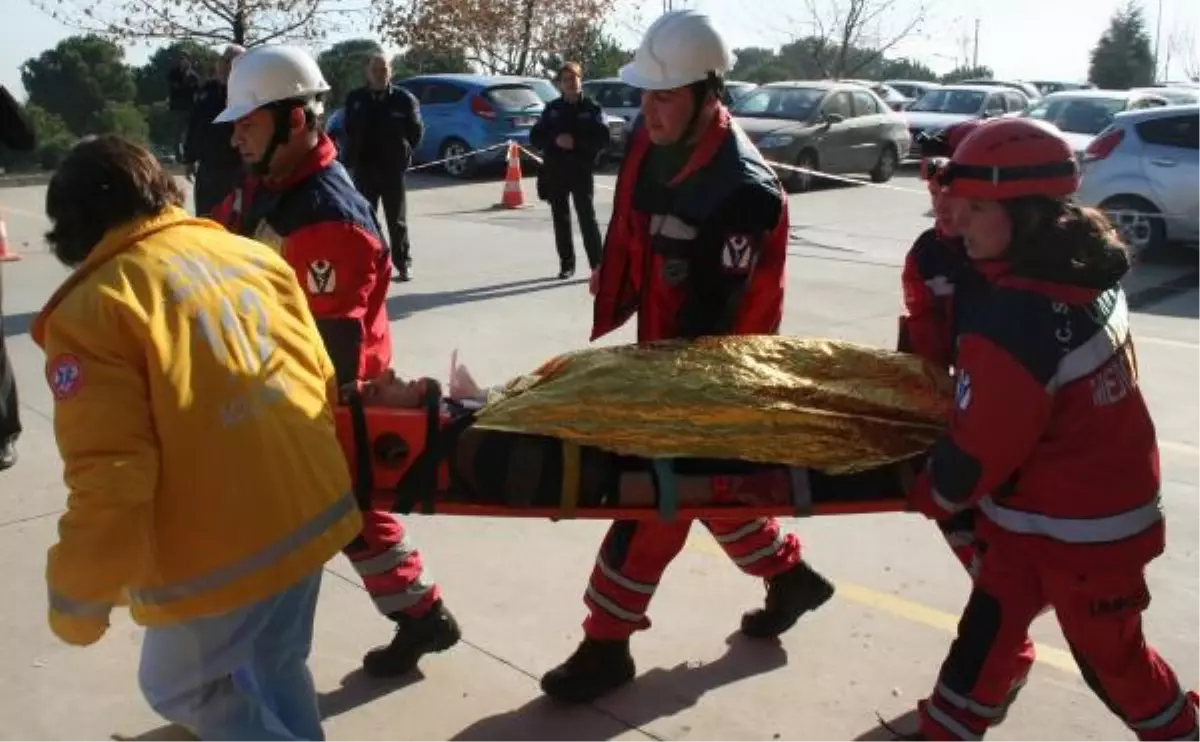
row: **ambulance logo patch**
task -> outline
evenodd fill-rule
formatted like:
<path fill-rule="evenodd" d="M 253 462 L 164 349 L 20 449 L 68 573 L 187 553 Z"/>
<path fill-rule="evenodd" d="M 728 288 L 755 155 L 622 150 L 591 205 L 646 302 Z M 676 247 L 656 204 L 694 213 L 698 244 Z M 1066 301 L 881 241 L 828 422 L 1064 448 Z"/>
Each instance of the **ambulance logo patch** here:
<path fill-rule="evenodd" d="M 971 402 L 971 379 L 969 375 L 966 371 L 959 371 L 956 387 L 955 400 L 957 408 L 961 411 L 965 411 L 969 406 Z"/>
<path fill-rule="evenodd" d="M 722 249 L 721 259 L 723 268 L 728 271 L 738 273 L 748 273 L 753 263 L 754 252 L 752 239 L 747 235 L 731 235 L 726 240 Z"/>
<path fill-rule="evenodd" d="M 308 292 L 312 295 L 326 295 L 334 293 L 336 289 L 336 273 L 331 262 L 327 260 L 318 260 L 309 263 L 306 275 Z"/>
<path fill-rule="evenodd" d="M 70 399 L 76 395 L 82 383 L 82 375 L 81 364 L 76 356 L 69 354 L 62 354 L 52 359 L 47 368 L 47 380 L 53 396 L 60 401 Z"/>

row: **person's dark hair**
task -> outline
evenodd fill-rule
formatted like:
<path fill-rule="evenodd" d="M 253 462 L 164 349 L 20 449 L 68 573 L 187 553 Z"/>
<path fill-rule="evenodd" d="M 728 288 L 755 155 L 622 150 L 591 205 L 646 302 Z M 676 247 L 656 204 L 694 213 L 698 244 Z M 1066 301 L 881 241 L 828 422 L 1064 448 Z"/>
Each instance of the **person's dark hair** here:
<path fill-rule="evenodd" d="M 46 195 L 46 214 L 53 227 L 44 237 L 58 259 L 73 268 L 84 260 L 109 230 L 139 217 L 153 216 L 170 206 L 182 207 L 184 200 L 182 190 L 149 151 L 117 135 L 103 135 L 83 140 L 74 147 L 51 178 Z"/>
<path fill-rule="evenodd" d="M 1069 200 L 1040 197 L 1024 197 L 1003 202 L 1012 223 L 1012 241 L 1008 256 L 1014 272 L 1028 277 L 1105 289 L 1130 269 L 1130 257 L 1116 230 L 1102 213 L 1094 209 L 1081 206 Z"/>
<path fill-rule="evenodd" d="M 557 73 L 556 78 L 557 81 L 561 82 L 564 73 L 569 72 L 582 79 L 583 75 L 582 67 L 579 63 L 572 61 L 568 61 L 560 66 Z"/>

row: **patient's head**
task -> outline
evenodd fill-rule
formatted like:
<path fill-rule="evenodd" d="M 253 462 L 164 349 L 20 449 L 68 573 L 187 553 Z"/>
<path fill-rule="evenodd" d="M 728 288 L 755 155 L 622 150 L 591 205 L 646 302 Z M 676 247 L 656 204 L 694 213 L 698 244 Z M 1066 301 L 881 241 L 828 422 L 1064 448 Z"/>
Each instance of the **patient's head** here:
<path fill-rule="evenodd" d="M 388 369 L 377 378 L 364 382 L 361 387 L 361 395 L 366 406 L 397 408 L 417 408 L 422 406 L 426 393 L 426 379 L 406 380 L 397 377 L 393 370 Z"/>

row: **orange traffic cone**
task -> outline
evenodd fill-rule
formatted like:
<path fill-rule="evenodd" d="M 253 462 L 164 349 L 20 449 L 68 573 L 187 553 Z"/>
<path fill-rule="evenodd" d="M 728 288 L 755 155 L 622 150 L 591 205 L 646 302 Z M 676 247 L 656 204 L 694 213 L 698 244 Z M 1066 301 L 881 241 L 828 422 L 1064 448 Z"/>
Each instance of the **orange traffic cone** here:
<path fill-rule="evenodd" d="M 522 186 L 522 177 L 520 163 L 520 152 L 516 143 L 510 140 L 507 155 L 507 171 L 501 201 L 497 207 L 509 209 L 517 209 L 524 208 L 525 204 Z"/>
<path fill-rule="evenodd" d="M 21 256 L 15 252 L 10 252 L 8 248 L 8 238 L 5 218 L 2 211 L 0 211 L 0 262 L 13 262 L 21 259 Z"/>

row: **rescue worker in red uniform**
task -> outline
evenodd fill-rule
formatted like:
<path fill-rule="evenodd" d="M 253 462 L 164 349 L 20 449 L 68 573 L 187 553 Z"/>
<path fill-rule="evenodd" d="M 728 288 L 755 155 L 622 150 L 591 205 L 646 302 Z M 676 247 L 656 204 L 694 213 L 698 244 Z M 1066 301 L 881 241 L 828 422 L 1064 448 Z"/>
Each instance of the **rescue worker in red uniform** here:
<path fill-rule="evenodd" d="M 920 739 L 979 739 L 1002 718 L 1034 659 L 1028 628 L 1040 613 L 1052 607 L 1085 680 L 1102 701 L 1142 740 L 1197 739 L 1197 695 L 1184 690 L 1168 664 L 1145 642 L 1140 616 L 1150 602 L 1144 567 L 1165 549 L 1157 436 L 1139 385 L 1127 303 L 1119 282 L 1130 262 L 1112 227 L 1100 214 L 1070 202 L 1080 180 L 1071 147 L 1049 126 L 1027 119 L 1005 119 L 984 123 L 962 141 L 939 177 L 967 254 L 988 285 L 968 304 L 956 303 L 956 398 L 952 420 L 910 493 L 915 508 L 939 521 L 971 507 L 978 507 L 979 568 L 954 641 L 931 696 L 919 705 Z"/>
<path fill-rule="evenodd" d="M 781 324 L 788 221 L 786 198 L 778 181 L 720 102 L 722 76 L 731 66 L 729 51 L 708 16 L 689 9 L 665 14 L 650 26 L 632 63 L 621 69 L 621 80 L 642 90 L 642 118 L 636 123 L 617 184 L 615 204 L 595 285 L 593 341 L 620 327 L 636 312 L 638 342 L 728 334 L 775 334 Z M 632 634 L 651 625 L 645 611 L 665 569 L 686 543 L 690 521 L 617 521 L 605 537 L 584 598 L 590 613 L 583 624 L 585 639 L 570 658 L 542 678 L 543 692 L 559 701 L 587 702 L 632 680 L 636 671 L 628 643 Z M 766 607 L 744 614 L 740 628 L 745 635 L 761 638 L 776 637 L 831 597 L 835 588 L 801 560 L 799 540 L 770 517 L 746 521 L 709 521 L 704 524 L 743 572 L 766 580 Z"/>
<path fill-rule="evenodd" d="M 248 51 L 234 66 L 229 79 L 227 105 L 215 123 L 233 122 L 235 142 L 251 174 L 213 214 L 231 231 L 263 241 L 280 251 L 296 272 L 341 385 L 378 376 L 390 366 L 391 345 L 386 303 L 391 265 L 375 216 L 339 161 L 334 143 L 320 131 L 321 96 L 330 89 L 316 63 L 305 51 L 285 45 L 268 45 Z M 360 501 L 364 524 L 360 536 L 343 550 L 354 565 L 377 609 L 396 624 L 397 631 L 390 645 L 373 650 L 363 658 L 364 671 L 375 677 L 397 676 L 410 672 L 425 653 L 447 650 L 461 639 L 458 624 L 443 604 L 438 586 L 425 580 L 421 555 L 407 538 L 403 527 L 388 511 Z"/>
<path fill-rule="evenodd" d="M 921 136 L 920 147 L 923 158 L 921 172 L 928 184 L 935 221 L 934 226 L 922 233 L 907 253 L 901 279 L 905 313 L 900 320 L 898 350 L 920 356 L 938 368 L 949 371 L 953 366 L 953 354 L 957 333 L 954 308 L 957 301 L 969 302 L 984 284 L 982 277 L 974 270 L 950 218 L 949 199 L 939 199 L 941 188 L 936 176 L 939 169 L 944 166 L 959 143 L 982 122 L 973 119 Z M 975 566 L 975 509 L 971 507 L 936 523 L 954 554 L 971 575 Z"/>

